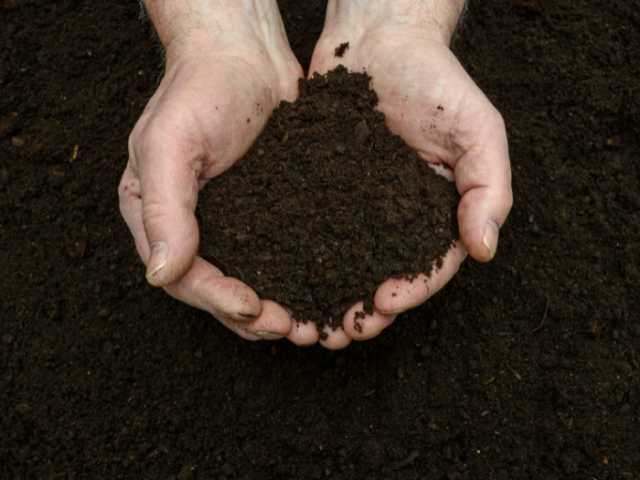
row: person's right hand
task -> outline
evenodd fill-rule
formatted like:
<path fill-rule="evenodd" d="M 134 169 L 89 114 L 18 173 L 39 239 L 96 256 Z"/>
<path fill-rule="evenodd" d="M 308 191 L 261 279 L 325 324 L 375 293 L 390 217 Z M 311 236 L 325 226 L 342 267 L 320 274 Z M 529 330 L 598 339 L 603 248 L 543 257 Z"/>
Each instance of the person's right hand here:
<path fill-rule="evenodd" d="M 199 233 L 194 213 L 198 192 L 211 179 L 231 167 L 248 149 L 263 129 L 273 109 L 283 100 L 294 101 L 298 94 L 298 78 L 302 76 L 302 70 L 290 49 L 275 0 L 239 0 L 235 2 L 209 2 L 202 0 L 176 0 L 172 2 L 147 2 L 149 12 L 166 49 L 166 74 L 131 134 L 129 142 L 129 161 L 119 187 L 121 212 L 134 237 L 138 251 L 147 268 L 147 279 L 152 285 L 163 287 L 173 297 L 208 312 L 243 338 L 254 340 L 288 337 L 297 344 L 313 343 L 317 337 L 314 325 L 302 325 L 292 328 L 290 315 L 275 302 L 260 300 L 254 291 L 238 280 L 226 276 L 198 255 Z"/>
<path fill-rule="evenodd" d="M 329 0 L 324 30 L 313 55 L 310 71 L 323 74 L 341 64 L 351 71 L 368 73 L 379 100 L 378 109 L 385 114 L 387 127 L 405 140 L 407 146 L 416 150 L 419 156 L 455 184 L 461 197 L 457 213 L 460 237 L 444 258 L 441 268 L 436 268 L 428 277 L 422 273 L 415 282 L 391 278 L 379 285 L 374 297 L 374 313 L 363 320 L 356 320 L 355 312 L 362 310 L 362 303 L 356 304 L 344 315 L 342 330 L 326 331 L 328 335 L 322 344 L 330 348 L 342 348 L 354 340 L 366 340 L 374 337 L 393 322 L 397 315 L 426 301 L 443 287 L 454 276 L 467 254 L 481 262 L 490 261 L 496 252 L 500 226 L 504 224 L 513 203 L 508 145 L 505 124 L 500 114 L 478 87 L 449 49 L 449 43 L 464 5 L 464 0 Z M 348 48 L 342 57 L 336 57 L 336 47 L 348 41 Z"/>

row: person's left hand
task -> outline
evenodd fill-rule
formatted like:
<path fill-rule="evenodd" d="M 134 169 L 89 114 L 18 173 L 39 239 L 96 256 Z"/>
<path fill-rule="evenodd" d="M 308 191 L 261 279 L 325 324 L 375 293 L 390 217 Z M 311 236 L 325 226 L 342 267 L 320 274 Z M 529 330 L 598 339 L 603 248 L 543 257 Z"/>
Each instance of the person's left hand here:
<path fill-rule="evenodd" d="M 410 22 L 411 15 L 395 15 L 388 11 L 396 8 L 380 0 L 363 0 L 347 4 L 338 0 L 330 0 L 325 29 L 316 47 L 309 72 L 325 73 L 340 64 L 355 72 L 366 71 L 379 98 L 378 108 L 386 115 L 386 124 L 392 132 L 399 135 L 426 161 L 446 177 L 455 182 L 461 197 L 458 212 L 460 239 L 445 257 L 442 267 L 428 278 L 424 275 L 418 278 L 426 281 L 389 280 L 380 285 L 374 297 L 375 313 L 355 323 L 355 312 L 362 309 L 362 302 L 353 306 L 344 316 L 344 329 L 325 330 L 329 336 L 320 342 L 327 348 L 344 348 L 352 339 L 363 340 L 375 337 L 395 319 L 396 315 L 421 304 L 443 287 L 455 275 L 468 253 L 477 261 L 490 261 L 496 253 L 500 225 L 504 223 L 512 205 L 511 176 L 506 133 L 502 117 L 465 71 L 448 47 L 452 29 L 442 28 L 443 22 L 423 18 L 421 22 Z M 342 58 L 335 57 L 335 48 L 346 41 L 350 44 Z"/>

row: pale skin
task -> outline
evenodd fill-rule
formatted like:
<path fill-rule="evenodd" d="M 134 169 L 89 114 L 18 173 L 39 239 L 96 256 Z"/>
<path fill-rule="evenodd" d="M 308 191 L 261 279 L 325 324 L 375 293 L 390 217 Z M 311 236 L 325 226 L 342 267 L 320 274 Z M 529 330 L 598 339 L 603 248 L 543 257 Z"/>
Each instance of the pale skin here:
<path fill-rule="evenodd" d="M 354 313 L 363 307 L 359 302 L 344 314 L 344 329 L 326 330 L 327 338 L 321 341 L 314 324 L 299 322 L 275 302 L 257 297 L 256 293 L 237 279 L 229 278 L 198 255 L 198 228 L 194 214 L 198 193 L 209 180 L 226 171 L 247 151 L 281 100 L 293 101 L 298 96 L 297 81 L 303 72 L 289 46 L 275 0 L 146 0 L 145 4 L 166 51 L 166 74 L 131 134 L 129 145 L 130 158 L 119 188 L 121 211 L 133 234 L 139 254 L 147 267 L 147 280 L 176 298 L 209 313 L 246 340 L 274 340 L 286 337 L 297 345 L 311 345 L 319 341 L 327 349 L 345 348 L 352 340 L 366 340 L 378 335 L 395 320 L 397 315 L 426 301 L 453 277 L 468 254 L 482 263 L 492 259 L 497 250 L 499 232 L 512 206 L 511 173 L 503 118 L 467 74 L 448 47 L 465 2 L 458 0 L 329 0 L 324 30 L 314 52 L 310 72 L 324 73 L 341 63 L 353 71 L 368 71 L 391 131 L 402 136 L 423 159 L 455 183 L 462 198 L 457 212 L 461 237 L 432 276 L 414 281 L 388 280 L 379 287 L 374 297 L 375 311 L 355 326 Z M 334 49 L 343 42 L 350 42 L 343 58 L 335 58 Z"/>

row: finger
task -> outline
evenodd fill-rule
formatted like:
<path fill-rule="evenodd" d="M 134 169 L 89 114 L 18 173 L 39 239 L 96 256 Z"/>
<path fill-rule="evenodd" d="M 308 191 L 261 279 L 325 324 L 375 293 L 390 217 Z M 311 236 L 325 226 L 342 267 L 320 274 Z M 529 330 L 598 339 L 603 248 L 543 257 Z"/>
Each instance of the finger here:
<path fill-rule="evenodd" d="M 458 210 L 458 219 L 461 238 L 472 257 L 480 261 L 489 261 L 496 253 L 500 226 L 504 224 L 512 205 L 511 174 L 505 125 L 500 114 L 464 70 L 453 54 L 446 49 L 437 59 L 442 69 L 451 73 L 445 76 L 434 76 L 429 70 L 433 65 L 421 56 L 421 48 L 432 48 L 428 45 L 416 44 L 403 55 L 388 59 L 388 66 L 384 72 L 371 72 L 380 98 L 379 108 L 386 116 L 386 123 L 391 131 L 401 135 L 409 146 L 419 151 L 424 159 L 433 164 L 445 163 L 452 169 L 461 200 Z M 412 98 L 413 102 L 405 102 L 406 98 Z"/>
<path fill-rule="evenodd" d="M 316 46 L 312 59 L 308 73 L 308 78 L 311 79 L 315 73 L 322 75 L 334 69 L 339 65 L 342 65 L 346 63 L 343 58 L 336 58 L 333 50 L 320 49 Z"/>
<path fill-rule="evenodd" d="M 320 338 L 319 342 L 323 347 L 331 350 L 335 350 L 342 349 L 346 347 L 351 343 L 352 339 L 348 336 L 343 328 L 337 328 L 336 330 L 332 330 L 329 326 L 325 325 L 322 332 L 327 335 L 325 339 Z"/>
<path fill-rule="evenodd" d="M 306 323 L 292 319 L 292 323 L 291 328 L 287 337 L 291 342 L 299 346 L 310 346 L 318 342 L 319 338 L 319 333 L 316 324 L 310 321 Z"/>
<path fill-rule="evenodd" d="M 228 328 L 244 339 L 255 341 L 262 338 L 249 332 L 245 324 L 258 316 L 260 312 L 260 302 L 256 294 L 236 279 L 224 277 L 218 269 L 198 257 L 192 266 L 191 271 L 177 283 L 165 288 L 172 296 L 193 306 L 209 312 L 219 321 Z M 139 254 L 144 259 L 149 257 L 150 250 L 142 220 L 142 202 L 140 196 L 138 177 L 132 173 L 132 169 L 128 167 L 124 174 L 119 188 L 121 212 L 134 237 Z"/>
<path fill-rule="evenodd" d="M 197 256 L 186 274 L 176 282 L 165 287 L 165 291 L 175 298 L 190 305 L 215 315 L 221 314 L 233 320 L 244 322 L 251 322 L 258 318 L 262 309 L 262 305 L 256 293 L 240 281 L 230 277 L 225 277 L 218 269 L 201 258 Z"/>
<path fill-rule="evenodd" d="M 246 340 L 253 341 L 259 341 L 263 339 L 258 336 L 249 332 L 246 327 L 246 322 L 238 321 L 231 318 L 221 313 L 212 314 L 219 322 L 242 338 Z"/>
<path fill-rule="evenodd" d="M 145 259 L 149 257 L 149 246 L 142 221 L 142 202 L 140 194 L 140 189 L 139 180 L 131 165 L 131 160 L 129 160 L 118 189 L 119 197 L 119 205 L 121 213 L 131 232 L 134 238 L 138 252 L 141 258 Z"/>
<path fill-rule="evenodd" d="M 374 297 L 374 303 L 378 312 L 389 314 L 398 314 L 420 305 L 446 285 L 458 270 L 467 255 L 467 251 L 461 242 L 456 242 L 455 247 L 451 249 L 443 259 L 443 263 L 440 269 L 434 268 L 429 278 L 422 273 L 412 281 L 397 279 L 389 279 L 379 286 Z"/>
<path fill-rule="evenodd" d="M 131 141 L 130 148 L 134 165 L 139 165 L 138 174 L 140 181 L 140 194 L 142 201 L 141 217 L 149 247 L 148 256 L 142 257 L 147 265 L 147 279 L 153 286 L 168 286 L 183 276 L 192 264 L 197 251 L 199 239 L 197 222 L 194 214 L 198 191 L 198 170 L 187 159 L 192 158 L 192 152 L 180 151 L 176 145 L 159 139 L 156 135 L 153 141 L 148 141 L 145 136 L 141 135 L 135 150 L 143 152 L 144 158 L 137 158 Z"/>
<path fill-rule="evenodd" d="M 458 221 L 461 238 L 473 258 L 480 261 L 490 261 L 496 253 L 498 244 L 499 230 L 504 223 L 513 204 L 513 198 L 511 186 L 511 173 L 506 134 L 503 120 L 499 113 L 493 109 L 489 120 L 484 123 L 478 136 L 479 141 L 462 155 L 453 168 L 457 187 L 462 197 L 458 209 Z"/>
<path fill-rule="evenodd" d="M 366 314 L 363 319 L 357 313 L 363 311 L 363 302 L 358 302 L 345 313 L 343 320 L 343 327 L 347 336 L 354 340 L 367 340 L 375 337 L 380 334 L 383 330 L 392 324 L 396 317 L 396 314 L 385 314 L 375 310 L 372 315 Z"/>
<path fill-rule="evenodd" d="M 269 300 L 261 300 L 262 309 L 258 317 L 246 325 L 247 330 L 265 340 L 278 340 L 288 335 L 292 327 L 291 317 L 285 309 L 276 302 Z"/>
<path fill-rule="evenodd" d="M 429 167 L 431 168 L 437 173 L 445 178 L 451 182 L 455 182 L 455 177 L 454 172 L 443 163 L 431 163 L 430 159 L 425 157 L 425 156 L 422 152 L 418 152 L 419 157 L 423 158 L 427 162 Z"/>

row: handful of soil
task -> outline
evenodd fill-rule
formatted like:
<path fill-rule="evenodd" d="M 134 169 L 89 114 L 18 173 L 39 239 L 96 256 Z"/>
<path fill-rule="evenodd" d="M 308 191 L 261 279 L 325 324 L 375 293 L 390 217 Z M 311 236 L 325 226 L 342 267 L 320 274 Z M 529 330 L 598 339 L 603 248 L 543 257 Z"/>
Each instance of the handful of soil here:
<path fill-rule="evenodd" d="M 282 102 L 274 112 L 265 130 L 248 152 L 234 167 L 209 183 L 200 199 L 198 208 L 201 225 L 201 250 L 204 257 L 218 266 L 225 274 L 239 279 L 255 290 L 261 298 L 271 299 L 290 308 L 295 319 L 316 322 L 320 331 L 326 323 L 335 328 L 341 325 L 344 312 L 358 301 L 363 300 L 365 313 L 373 313 L 373 296 L 379 284 L 391 277 L 413 279 L 420 273 L 431 274 L 434 262 L 439 265 L 458 233 L 456 213 L 459 197 L 454 185 L 434 172 L 402 139 L 386 128 L 384 115 L 374 109 L 378 101 L 376 93 L 369 88 L 370 77 L 362 73 L 349 73 L 341 66 L 325 75 L 299 81 L 300 97 L 294 103 Z"/>

